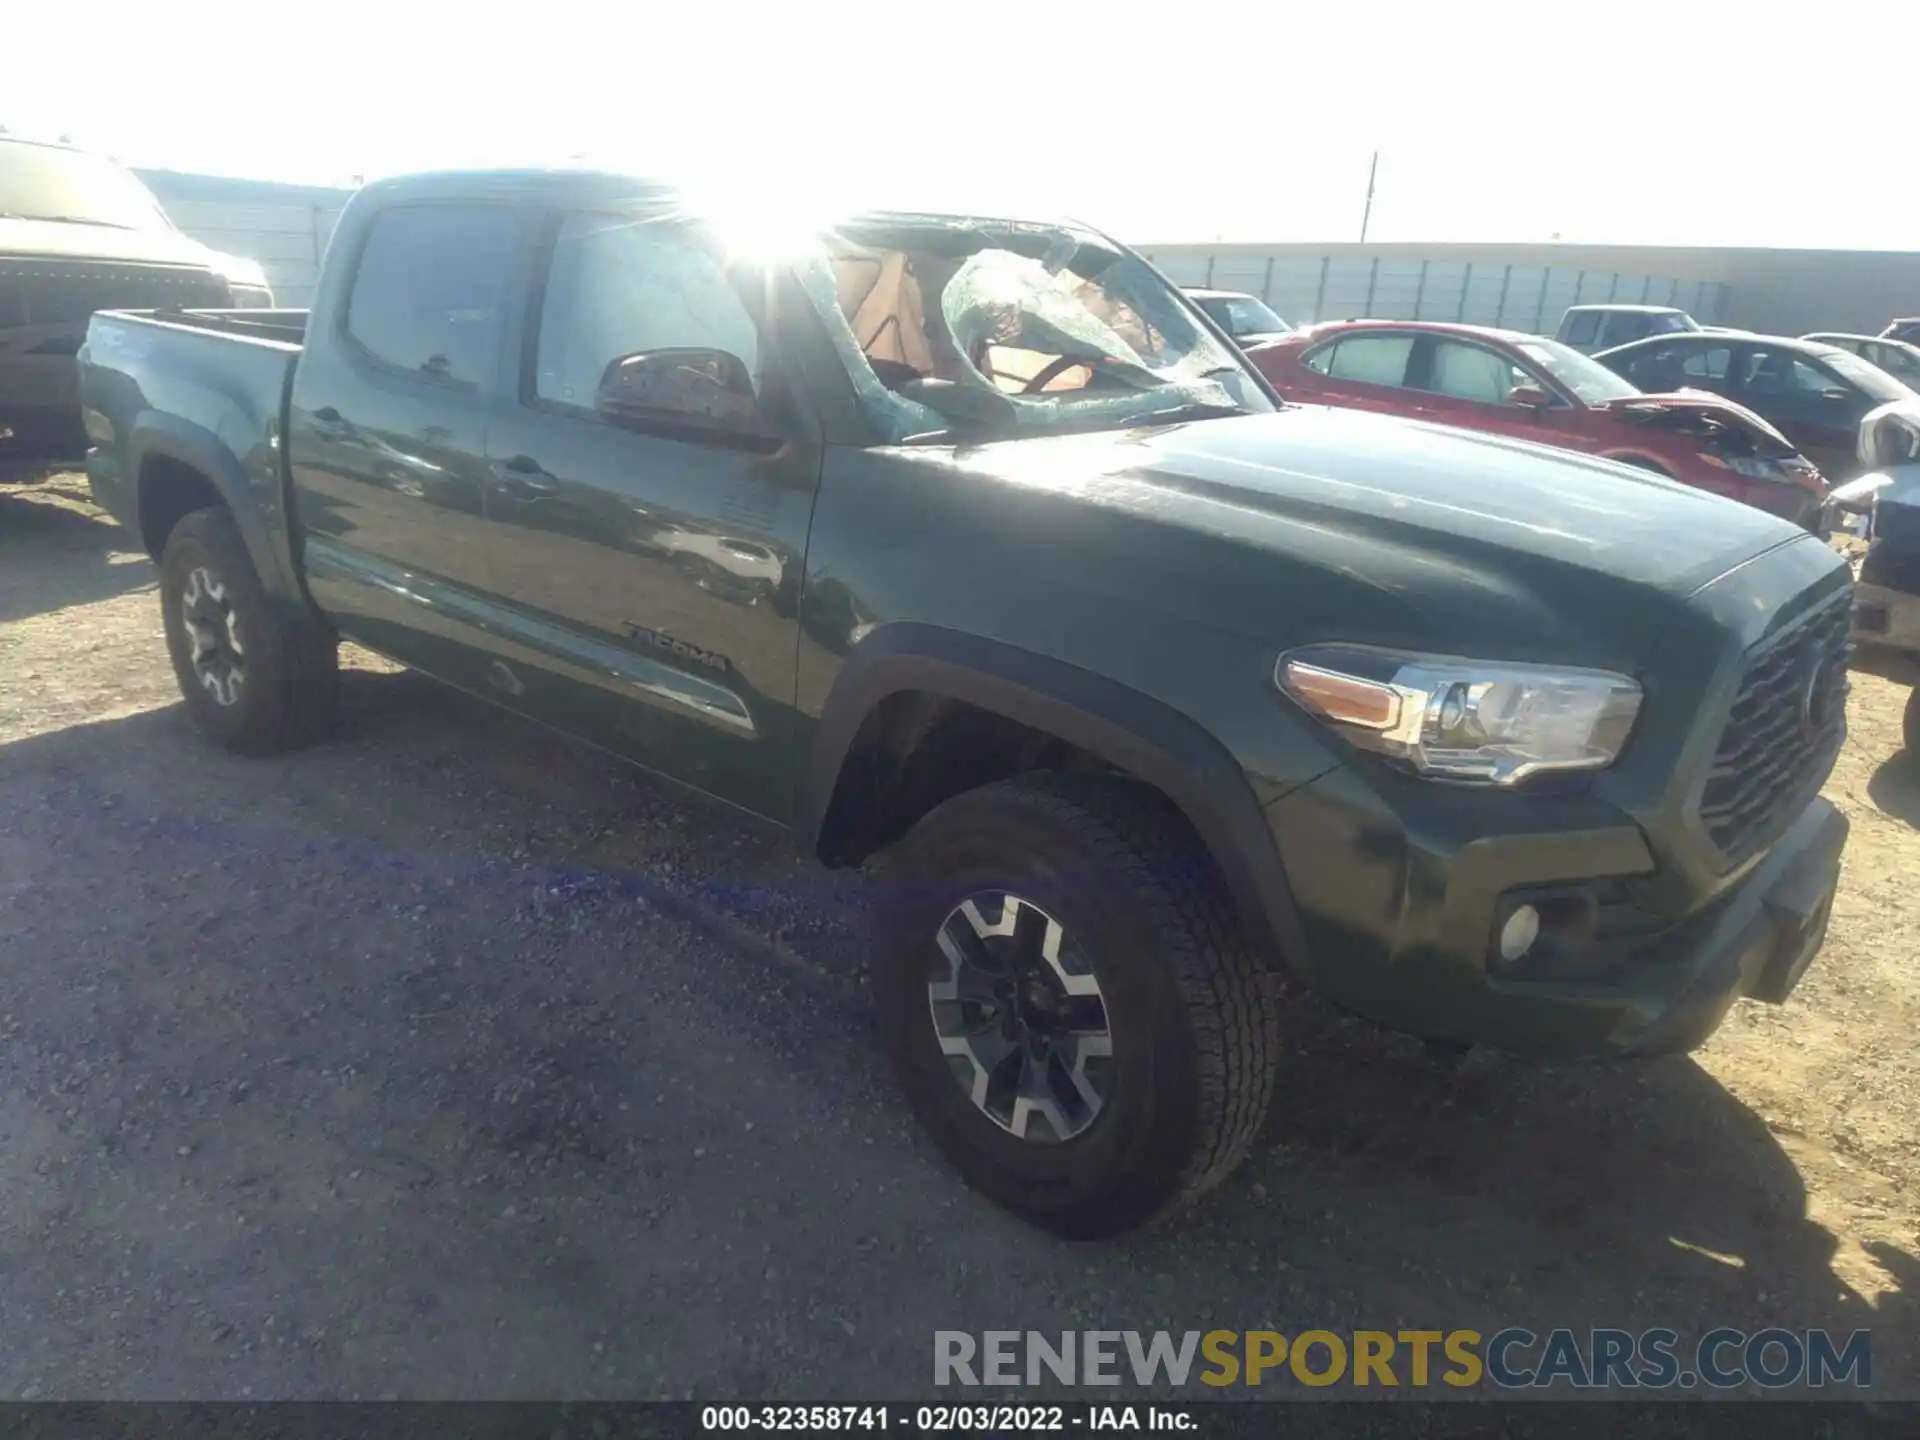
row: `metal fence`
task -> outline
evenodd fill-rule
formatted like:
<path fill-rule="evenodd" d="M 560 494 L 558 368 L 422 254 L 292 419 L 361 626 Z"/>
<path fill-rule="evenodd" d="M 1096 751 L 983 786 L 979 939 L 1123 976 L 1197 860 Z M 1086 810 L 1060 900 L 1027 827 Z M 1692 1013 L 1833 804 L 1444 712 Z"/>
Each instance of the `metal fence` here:
<path fill-rule="evenodd" d="M 1551 334 L 1567 307 L 1578 304 L 1627 303 L 1675 306 L 1706 324 L 1719 322 L 1728 289 L 1723 282 L 1545 266 L 1390 258 L 1278 255 L 1144 254 L 1180 285 L 1253 293 L 1292 323 L 1354 318 L 1448 321 Z"/>

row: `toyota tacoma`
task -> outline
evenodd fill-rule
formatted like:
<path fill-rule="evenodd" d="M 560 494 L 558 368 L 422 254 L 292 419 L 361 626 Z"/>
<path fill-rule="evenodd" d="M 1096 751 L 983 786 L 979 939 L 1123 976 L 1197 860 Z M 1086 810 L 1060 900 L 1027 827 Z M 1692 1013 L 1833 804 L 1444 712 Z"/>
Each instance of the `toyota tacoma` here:
<path fill-rule="evenodd" d="M 346 208 L 308 314 L 98 314 L 79 357 L 93 491 L 158 561 L 166 642 L 191 716 L 218 743 L 251 754 L 306 744 L 326 731 L 344 638 L 780 824 L 828 866 L 873 865 L 878 906 L 870 965 L 882 1035 L 909 1106 L 971 1185 L 1055 1232 L 1099 1236 L 1172 1212 L 1222 1180 L 1255 1143 L 1282 1059 L 1276 1009 L 1300 982 L 1345 1009 L 1433 1041 L 1559 1056 L 1683 1051 L 1709 1035 L 1738 996 L 1784 1000 L 1822 943 L 1847 825 L 1818 794 L 1844 735 L 1850 574 L 1831 550 L 1786 520 L 1604 461 L 1404 419 L 1282 403 L 1217 326 L 1136 253 L 1080 225 L 881 212 L 791 234 L 623 175 L 567 170 L 412 176 L 367 185 Z"/>

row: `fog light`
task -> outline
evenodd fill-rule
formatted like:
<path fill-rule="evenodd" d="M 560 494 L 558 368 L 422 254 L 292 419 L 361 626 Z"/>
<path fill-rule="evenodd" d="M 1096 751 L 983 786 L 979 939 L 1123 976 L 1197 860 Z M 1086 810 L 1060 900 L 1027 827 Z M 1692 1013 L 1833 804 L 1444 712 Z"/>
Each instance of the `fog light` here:
<path fill-rule="evenodd" d="M 1527 954 L 1539 937 L 1541 927 L 1540 912 L 1531 904 L 1522 904 L 1513 911 L 1502 926 L 1499 936 L 1499 949 L 1502 959 L 1509 963 L 1517 962 Z"/>

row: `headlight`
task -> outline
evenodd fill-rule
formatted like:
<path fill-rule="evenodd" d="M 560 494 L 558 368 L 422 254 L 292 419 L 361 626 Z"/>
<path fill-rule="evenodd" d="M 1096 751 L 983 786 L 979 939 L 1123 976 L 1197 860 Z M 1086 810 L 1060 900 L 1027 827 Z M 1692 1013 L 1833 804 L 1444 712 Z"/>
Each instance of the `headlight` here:
<path fill-rule="evenodd" d="M 1357 646 L 1318 646 L 1290 652 L 1277 661 L 1275 677 L 1280 688 L 1306 710 L 1335 727 L 1350 743 L 1406 764 L 1422 775 L 1511 786 L 1539 772 L 1599 769 L 1613 762 L 1627 741 L 1642 701 L 1641 687 L 1629 677 L 1605 671 L 1392 652 Z"/>

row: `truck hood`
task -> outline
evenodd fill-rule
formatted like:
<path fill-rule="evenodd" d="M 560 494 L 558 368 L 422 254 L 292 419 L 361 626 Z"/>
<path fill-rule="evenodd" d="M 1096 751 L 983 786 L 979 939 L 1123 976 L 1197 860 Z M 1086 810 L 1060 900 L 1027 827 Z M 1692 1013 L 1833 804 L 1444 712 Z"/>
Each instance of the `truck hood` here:
<path fill-rule="evenodd" d="M 1317 572 L 1325 616 L 1351 618 L 1356 604 L 1370 612 L 1382 644 L 1390 633 L 1465 646 L 1496 631 L 1543 658 L 1643 653 L 1676 607 L 1746 560 L 1806 536 L 1806 532 L 1765 512 L 1620 465 L 1493 435 L 1346 409 L 1292 404 L 1275 413 L 1095 435 L 1074 435 L 988 446 L 954 456 L 965 467 L 1230 540 L 1208 582 L 1227 590 L 1261 586 L 1245 559 L 1261 551 L 1266 574 Z"/>
<path fill-rule="evenodd" d="M 132 230 L 106 226 L 41 220 L 0 218 L 0 257 L 102 261 L 139 264 L 195 266 L 226 274 L 235 261 L 173 229 Z"/>

